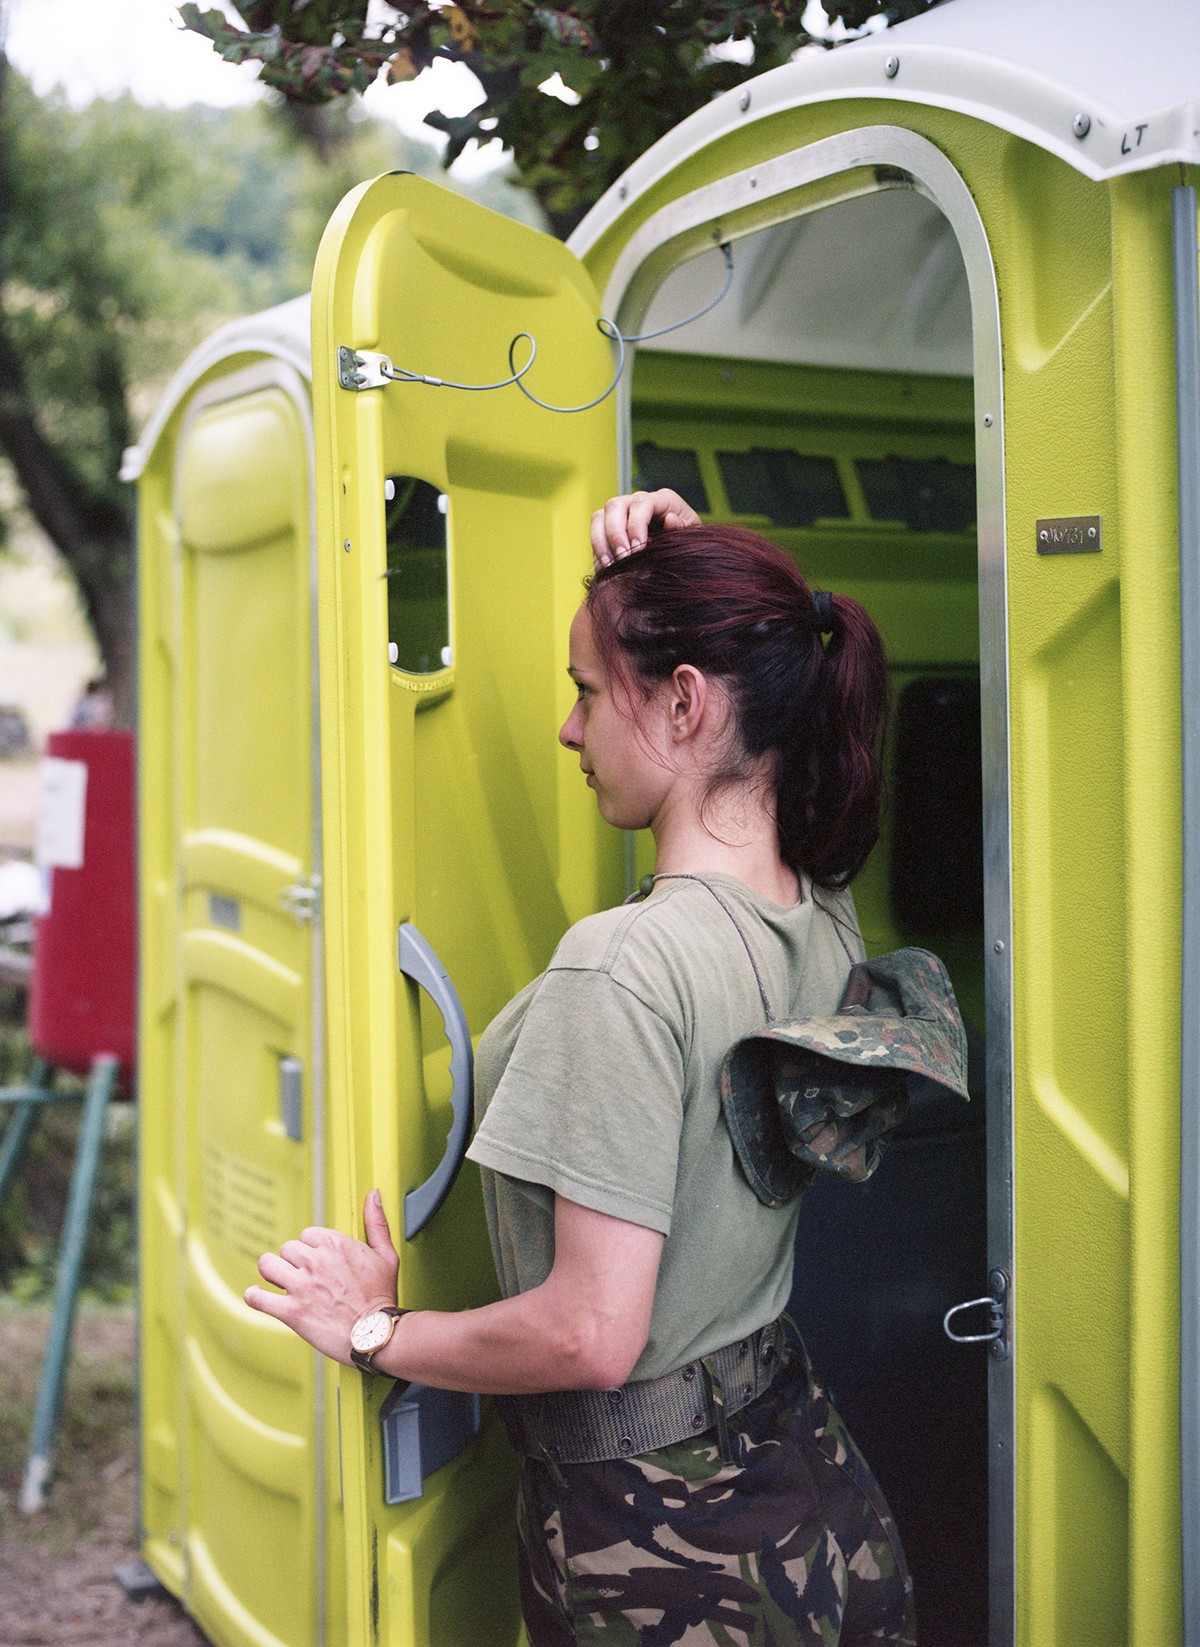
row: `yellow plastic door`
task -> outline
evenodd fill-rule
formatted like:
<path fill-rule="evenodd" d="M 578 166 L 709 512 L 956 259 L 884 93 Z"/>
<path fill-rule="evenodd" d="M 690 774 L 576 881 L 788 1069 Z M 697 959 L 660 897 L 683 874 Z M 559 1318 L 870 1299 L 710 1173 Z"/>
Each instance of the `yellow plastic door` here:
<path fill-rule="evenodd" d="M 185 1603 L 217 1647 L 304 1647 L 318 1639 L 318 1462 L 316 1356 L 303 1342 L 242 1303 L 259 1257 L 313 1220 L 312 924 L 313 826 L 310 438 L 299 379 L 266 366 L 199 397 L 181 435 L 178 471 L 180 698 L 176 706 L 179 897 L 179 1014 L 177 1048 L 182 1194 L 183 1580 Z"/>
<path fill-rule="evenodd" d="M 314 280 L 314 407 L 318 461 L 318 538 L 331 1176 L 338 1225 L 360 1231 L 363 1194 L 378 1183 L 401 1250 L 400 1303 L 413 1307 L 462 1308 L 495 1295 L 476 1172 L 468 1164 L 440 1206 L 448 1145 L 466 1112 L 470 1045 L 505 1001 L 542 968 L 569 922 L 622 894 L 621 841 L 599 822 L 575 761 L 556 745 L 556 727 L 570 706 L 566 633 L 589 567 L 588 512 L 616 487 L 615 401 L 575 416 L 541 409 L 511 387 L 474 392 L 443 385 L 494 383 L 509 376 L 509 342 L 522 331 L 536 338 L 539 359 L 526 380 L 542 399 L 564 407 L 596 397 L 612 379 L 612 348 L 596 330 L 597 301 L 588 276 L 561 244 L 411 176 L 391 175 L 351 193 L 327 229 Z M 380 1418 L 387 1383 L 350 1371 L 341 1378 L 342 1482 L 348 1540 L 347 1639 L 417 1647 L 493 1647 L 517 1637 L 511 1461 L 486 1402 L 478 1435 L 469 1401 Z M 402 370 L 441 382 L 384 381 L 378 356 Z"/>

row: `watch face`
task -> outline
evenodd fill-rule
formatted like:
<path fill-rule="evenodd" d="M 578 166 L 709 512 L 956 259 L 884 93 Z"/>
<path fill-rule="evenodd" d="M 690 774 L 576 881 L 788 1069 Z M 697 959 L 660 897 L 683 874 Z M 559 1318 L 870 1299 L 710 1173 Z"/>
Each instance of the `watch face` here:
<path fill-rule="evenodd" d="M 369 1312 L 358 1318 L 351 1329 L 350 1339 L 352 1348 L 363 1354 L 368 1354 L 377 1349 L 386 1342 L 390 1335 L 394 1318 L 381 1309 Z"/>

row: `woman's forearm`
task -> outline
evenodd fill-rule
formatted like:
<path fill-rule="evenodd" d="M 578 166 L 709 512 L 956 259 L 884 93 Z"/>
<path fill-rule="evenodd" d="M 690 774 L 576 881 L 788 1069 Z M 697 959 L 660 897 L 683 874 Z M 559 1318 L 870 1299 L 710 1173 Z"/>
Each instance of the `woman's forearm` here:
<path fill-rule="evenodd" d="M 431 1310 L 412 1311 L 398 1321 L 390 1341 L 373 1357 L 373 1366 L 388 1375 L 445 1388 L 488 1394 L 530 1393 L 562 1389 L 614 1387 L 626 1381 L 645 1341 L 645 1334 L 630 1333 L 628 1322 L 582 1302 L 555 1296 L 563 1291 L 551 1278 L 543 1286 L 512 1298 L 470 1310 L 451 1312 Z"/>
<path fill-rule="evenodd" d="M 570 1388 L 608 1388 L 625 1382 L 647 1341 L 663 1238 L 658 1232 L 555 1198 L 555 1260 L 550 1274 L 542 1284 L 508 1300 L 465 1311 L 414 1310 L 401 1316 L 388 1343 L 375 1352 L 374 1365 L 393 1376 L 446 1388 L 486 1393 L 527 1393 Z M 350 1365 L 350 1331 L 360 1315 L 395 1303 L 399 1262 L 377 1191 L 370 1193 L 364 1208 L 365 1242 L 331 1229 L 311 1228 L 258 1261 L 260 1276 L 279 1292 L 251 1285 L 244 1296 L 253 1309 L 277 1318 L 328 1357 Z"/>

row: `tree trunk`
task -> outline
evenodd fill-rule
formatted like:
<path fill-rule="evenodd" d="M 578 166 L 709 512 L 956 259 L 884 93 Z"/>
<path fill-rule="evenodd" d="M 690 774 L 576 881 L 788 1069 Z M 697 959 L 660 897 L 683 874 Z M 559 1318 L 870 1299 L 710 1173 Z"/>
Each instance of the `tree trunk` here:
<path fill-rule="evenodd" d="M 134 710 L 134 625 L 132 509 L 127 493 L 89 489 L 47 432 L 30 386 L 30 368 L 12 340 L 3 300 L 7 268 L 0 262 L 0 451 L 9 459 L 32 515 L 64 560 L 79 589 L 103 660 L 117 724 L 130 725 Z M 115 347 L 104 365 L 104 382 L 94 386 L 114 473 L 128 430 L 128 409 L 120 356 Z M 0 48 L 0 214 L 4 208 L 4 180 L 13 161 L 6 142 L 4 95 L 8 64 Z"/>
<path fill-rule="evenodd" d="M 81 592 L 103 662 L 106 680 L 112 703 L 114 725 L 133 726 L 136 710 L 136 641 L 135 602 L 131 574 L 118 581 L 100 577 L 87 587 L 79 578 Z M 129 566 L 132 560 L 130 534 L 118 542 L 107 544 L 100 552 L 99 559 L 106 568 L 118 562 Z"/>
<path fill-rule="evenodd" d="M 130 725 L 134 706 L 134 624 L 132 511 L 113 504 L 109 498 L 87 497 L 42 431 L 29 391 L 24 365 L 11 343 L 0 307 L 0 447 L 12 464 L 32 515 L 63 558 L 75 578 L 102 657 L 118 724 Z"/>

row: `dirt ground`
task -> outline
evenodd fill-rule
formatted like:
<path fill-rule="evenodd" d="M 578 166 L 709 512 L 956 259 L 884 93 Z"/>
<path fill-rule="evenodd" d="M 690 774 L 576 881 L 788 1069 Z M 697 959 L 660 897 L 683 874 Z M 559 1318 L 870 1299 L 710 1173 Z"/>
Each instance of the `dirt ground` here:
<path fill-rule="evenodd" d="M 47 1310 L 0 1303 L 0 1366 L 4 1385 L 0 1400 L 0 1647 L 45 1647 L 59 1643 L 93 1647 L 206 1647 L 206 1640 L 172 1599 L 161 1594 L 139 1602 L 129 1600 L 113 1576 L 118 1564 L 136 1559 L 136 1419 L 134 1385 L 134 1321 L 129 1307 L 83 1305 L 76 1323 L 73 1358 L 56 1444 L 56 1471 L 45 1512 L 24 1517 L 16 1509 L 48 1320 Z"/>

